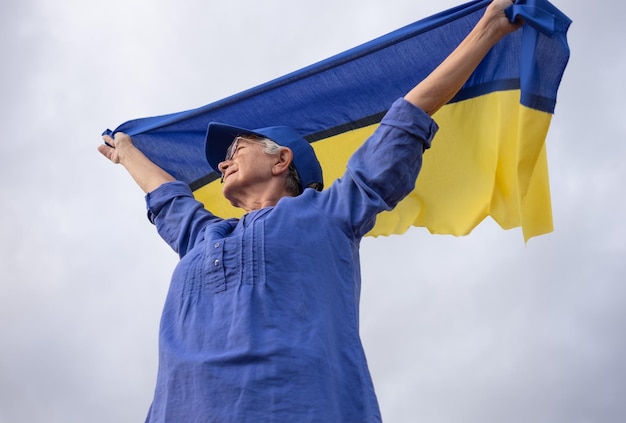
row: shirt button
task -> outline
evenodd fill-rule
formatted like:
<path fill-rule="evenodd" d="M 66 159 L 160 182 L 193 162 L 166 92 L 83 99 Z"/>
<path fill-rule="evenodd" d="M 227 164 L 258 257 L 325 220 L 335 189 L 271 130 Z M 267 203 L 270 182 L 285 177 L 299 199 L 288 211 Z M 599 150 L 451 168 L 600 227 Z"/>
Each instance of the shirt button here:
<path fill-rule="evenodd" d="M 213 263 L 216 267 L 220 265 L 220 262 L 217 258 Z"/>
<path fill-rule="evenodd" d="M 220 244 L 221 243 L 217 242 L 214 244 L 214 248 L 217 248 L 215 249 L 219 248 Z"/>

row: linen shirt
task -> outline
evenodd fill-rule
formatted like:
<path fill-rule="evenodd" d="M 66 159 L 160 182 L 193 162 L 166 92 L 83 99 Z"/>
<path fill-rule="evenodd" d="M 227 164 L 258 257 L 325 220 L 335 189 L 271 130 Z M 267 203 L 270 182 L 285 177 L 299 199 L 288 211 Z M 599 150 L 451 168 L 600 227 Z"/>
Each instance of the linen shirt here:
<path fill-rule="evenodd" d="M 298 197 L 283 197 L 275 206 L 253 211 L 238 219 L 220 219 L 194 199 L 188 186 L 181 182 L 166 183 L 147 195 L 148 215 L 162 237 L 182 258 L 173 273 L 162 316 L 159 337 L 159 367 L 155 393 L 147 422 L 379 422 L 381 416 L 359 334 L 359 301 L 361 285 L 359 257 L 360 239 L 373 227 L 377 213 L 392 208 L 413 189 L 421 164 L 422 156 L 438 127 L 428 115 L 403 99 L 398 99 L 375 132 L 350 159 L 345 174 L 322 193 L 308 188 Z"/>

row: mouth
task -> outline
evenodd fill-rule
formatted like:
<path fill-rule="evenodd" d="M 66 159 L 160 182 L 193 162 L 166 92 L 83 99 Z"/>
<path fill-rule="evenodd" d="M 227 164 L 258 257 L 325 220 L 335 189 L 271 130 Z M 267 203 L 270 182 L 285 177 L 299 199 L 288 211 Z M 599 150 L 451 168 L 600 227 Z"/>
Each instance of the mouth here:
<path fill-rule="evenodd" d="M 230 176 L 237 171 L 233 171 L 229 172 L 222 174 L 220 181 L 223 184 L 229 176 Z"/>

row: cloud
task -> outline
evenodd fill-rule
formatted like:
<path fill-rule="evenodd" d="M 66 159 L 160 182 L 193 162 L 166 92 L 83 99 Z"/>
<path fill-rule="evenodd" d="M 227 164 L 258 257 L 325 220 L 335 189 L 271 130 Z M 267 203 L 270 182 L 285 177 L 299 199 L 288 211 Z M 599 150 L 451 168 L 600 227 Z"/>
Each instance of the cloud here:
<path fill-rule="evenodd" d="M 58 2 L 24 1 L 0 5 L 0 49 L 6 65 L 1 68 L 3 136 L 0 146 L 0 235 L 0 334 L 4 340 L 0 360 L 0 423 L 142 421 L 149 406 L 156 374 L 158 320 L 176 256 L 162 243 L 146 219 L 142 194 L 121 168 L 110 164 L 96 153 L 100 131 L 132 118 L 167 113 L 201 106 L 314 62 L 458 3 L 448 1 L 425 5 L 401 0 L 292 3 L 281 1 L 182 2 L 114 1 L 97 4 L 66 0 Z M 623 285 L 625 244 L 624 155 L 625 128 L 621 98 L 625 60 L 619 53 L 625 29 L 617 20 L 625 5 L 614 1 L 597 8 L 585 3 L 555 4 L 575 20 L 569 35 L 573 56 L 565 75 L 547 142 L 556 232 L 523 243 L 519 230 L 503 231 L 490 221 L 483 222 L 470 236 L 461 238 L 434 236 L 416 228 L 401 236 L 364 240 L 362 248 L 363 285 L 362 334 L 385 421 L 474 422 L 618 422 L 626 413 L 619 394 L 625 390 L 623 329 L 626 294 Z"/>

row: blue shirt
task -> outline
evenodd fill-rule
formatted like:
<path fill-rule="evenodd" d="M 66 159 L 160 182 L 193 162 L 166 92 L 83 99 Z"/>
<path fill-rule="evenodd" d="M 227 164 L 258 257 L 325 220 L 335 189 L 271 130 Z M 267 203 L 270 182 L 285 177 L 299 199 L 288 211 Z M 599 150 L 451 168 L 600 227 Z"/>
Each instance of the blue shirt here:
<path fill-rule="evenodd" d="M 172 277 L 162 316 L 159 341 L 159 367 L 156 390 L 147 422 L 191 422 L 379 422 L 381 417 L 359 334 L 360 263 L 359 246 L 362 236 L 372 228 L 379 212 L 391 209 L 413 189 L 424 152 L 438 128 L 428 115 L 404 100 L 396 101 L 375 132 L 350 159 L 344 176 L 322 193 L 308 188 L 299 197 L 284 197 L 275 206 L 252 211 L 240 219 L 222 219 L 213 215 L 194 199 L 187 185 L 180 182 L 167 183 L 147 195 L 148 215 L 162 237 L 181 257 Z"/>

